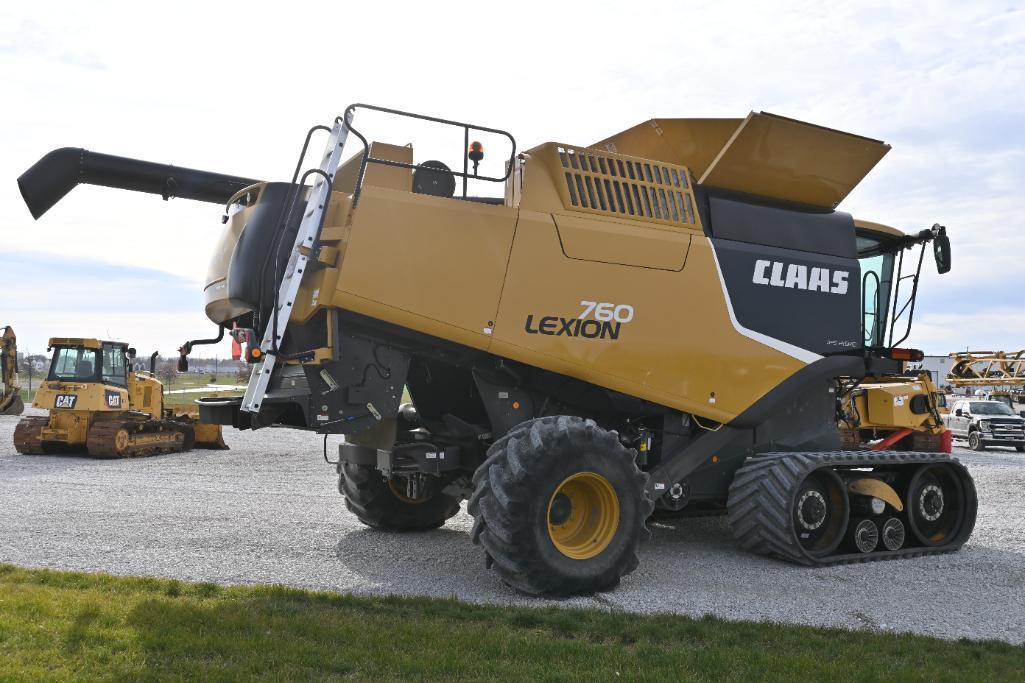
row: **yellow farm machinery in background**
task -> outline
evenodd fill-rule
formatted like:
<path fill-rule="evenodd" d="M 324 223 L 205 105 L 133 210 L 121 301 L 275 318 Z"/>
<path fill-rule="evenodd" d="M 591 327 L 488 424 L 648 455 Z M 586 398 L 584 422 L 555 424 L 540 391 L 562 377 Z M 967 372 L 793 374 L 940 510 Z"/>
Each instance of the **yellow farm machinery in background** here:
<path fill-rule="evenodd" d="M 8 325 L 0 327 L 0 415 L 20 415 L 24 408 L 23 400 L 20 395 L 20 386 L 18 382 L 17 359 L 17 345 L 16 336 L 12 327 Z"/>
<path fill-rule="evenodd" d="M 950 386 L 967 389 L 969 393 L 981 391 L 987 399 L 1001 401 L 1013 409 L 1015 403 L 1025 403 L 1025 350 L 1009 351 L 969 351 L 949 353 L 952 362 L 946 381 Z"/>
<path fill-rule="evenodd" d="M 151 356 L 151 372 L 137 372 L 129 369 L 136 352 L 123 343 L 84 338 L 51 338 L 48 345 L 54 351 L 48 374 L 36 392 L 33 407 L 49 411 L 48 417 L 31 416 L 23 418 L 15 428 L 14 443 L 18 453 L 41 454 L 83 450 L 93 457 L 113 458 L 152 455 L 190 450 L 194 447 L 226 449 L 219 425 L 202 423 L 194 416 L 199 413 L 194 409 L 183 413 L 164 406 L 163 386 L 152 371 L 156 355 Z"/>

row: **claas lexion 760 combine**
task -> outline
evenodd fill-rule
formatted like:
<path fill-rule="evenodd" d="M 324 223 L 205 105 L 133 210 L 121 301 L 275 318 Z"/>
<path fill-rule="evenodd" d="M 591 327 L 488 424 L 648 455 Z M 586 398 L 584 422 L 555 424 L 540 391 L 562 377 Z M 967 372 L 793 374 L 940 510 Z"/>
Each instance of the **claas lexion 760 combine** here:
<path fill-rule="evenodd" d="M 837 396 L 867 376 L 895 375 L 921 352 L 900 347 L 911 321 L 925 246 L 931 242 L 940 273 L 950 269 L 949 241 L 940 225 L 911 235 L 834 210 L 890 148 L 882 142 L 764 113 L 740 119 L 657 119 L 586 146 L 549 142 L 518 154 L 512 136 L 500 130 L 364 105 L 351 105 L 332 125 L 311 128 L 291 182 L 266 182 L 65 149 L 50 153 L 18 180 L 36 218 L 80 182 L 226 204 L 224 224 L 205 286 L 206 314 L 220 329 L 249 341 L 254 374 L 242 399 L 200 400 L 201 414 L 210 421 L 251 429 L 280 425 L 345 436 L 337 467 L 347 508 L 370 527 L 393 530 L 432 529 L 457 513 L 464 498 L 475 521 L 471 535 L 502 580 L 525 593 L 567 594 L 609 589 L 638 565 L 637 549 L 651 514 L 726 514 L 742 547 L 810 566 L 957 550 L 973 530 L 978 502 L 972 480 L 960 463 L 941 453 L 841 451 Z M 353 123 L 363 109 L 455 128 L 464 140 L 456 170 L 437 160 L 416 161 L 414 146 L 371 142 Z M 477 172 L 485 151 L 478 138 L 499 140 L 510 151 L 492 175 Z M 329 138 L 319 165 L 302 170 L 312 135 Z M 504 185 L 501 197 L 469 196 L 466 179 Z M 344 144 L 355 137 L 358 151 L 343 162 Z M 404 386 L 413 403 L 401 404 Z"/>

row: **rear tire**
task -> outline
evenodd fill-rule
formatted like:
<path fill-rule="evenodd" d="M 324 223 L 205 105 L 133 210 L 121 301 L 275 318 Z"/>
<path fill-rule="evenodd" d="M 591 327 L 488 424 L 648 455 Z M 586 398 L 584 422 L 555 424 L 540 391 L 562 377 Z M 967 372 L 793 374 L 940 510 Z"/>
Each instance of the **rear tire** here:
<path fill-rule="evenodd" d="M 372 528 L 389 531 L 423 531 L 437 528 L 459 512 L 460 499 L 437 491 L 431 491 L 424 498 L 414 501 L 406 498 L 375 468 L 345 463 L 339 479 L 339 490 L 345 498 L 345 505 L 362 523 Z M 434 480 L 432 484 L 436 490 L 443 485 L 440 480 Z"/>
<path fill-rule="evenodd" d="M 655 506 L 645 490 L 647 476 L 636 467 L 635 454 L 620 443 L 617 436 L 591 421 L 576 417 L 561 416 L 533 419 L 518 426 L 490 447 L 487 459 L 474 474 L 475 490 L 468 509 L 475 518 L 472 539 L 484 547 L 488 563 L 509 586 L 524 593 L 557 595 L 588 594 L 613 588 L 638 565 L 637 551 L 641 538 L 647 536 L 645 522 Z"/>

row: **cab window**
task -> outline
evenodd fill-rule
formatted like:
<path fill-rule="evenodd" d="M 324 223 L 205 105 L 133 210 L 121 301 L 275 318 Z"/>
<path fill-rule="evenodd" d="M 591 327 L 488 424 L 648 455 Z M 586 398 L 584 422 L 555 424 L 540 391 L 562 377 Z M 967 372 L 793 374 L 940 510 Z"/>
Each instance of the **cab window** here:
<path fill-rule="evenodd" d="M 103 359 L 102 382 L 122 386 L 126 385 L 125 351 L 123 347 L 108 344 L 104 344 L 102 351 Z"/>
<path fill-rule="evenodd" d="M 884 338 L 887 330 L 887 314 L 889 310 L 894 260 L 894 255 L 885 251 L 886 245 L 882 240 L 862 235 L 858 235 L 857 240 L 860 267 L 862 275 L 863 317 L 864 343 L 868 346 L 885 346 Z"/>
<path fill-rule="evenodd" d="M 95 349 L 79 347 L 60 347 L 57 351 L 53 359 L 48 377 L 49 380 L 66 381 L 89 381 L 95 379 L 97 367 L 97 353 Z"/>

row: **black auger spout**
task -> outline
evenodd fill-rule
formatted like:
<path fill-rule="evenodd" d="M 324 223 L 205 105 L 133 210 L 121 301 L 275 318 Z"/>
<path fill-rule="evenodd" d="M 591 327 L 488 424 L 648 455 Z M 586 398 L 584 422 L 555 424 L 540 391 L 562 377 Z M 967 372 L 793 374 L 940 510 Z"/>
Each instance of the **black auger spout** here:
<path fill-rule="evenodd" d="M 161 195 L 165 200 L 175 197 L 222 204 L 241 189 L 261 181 L 253 179 L 92 152 L 79 148 L 66 147 L 54 150 L 44 156 L 18 178 L 19 188 L 33 218 L 38 219 L 77 185 L 82 183 Z"/>

